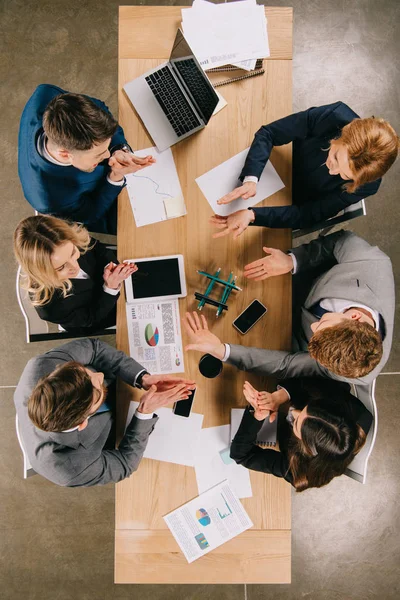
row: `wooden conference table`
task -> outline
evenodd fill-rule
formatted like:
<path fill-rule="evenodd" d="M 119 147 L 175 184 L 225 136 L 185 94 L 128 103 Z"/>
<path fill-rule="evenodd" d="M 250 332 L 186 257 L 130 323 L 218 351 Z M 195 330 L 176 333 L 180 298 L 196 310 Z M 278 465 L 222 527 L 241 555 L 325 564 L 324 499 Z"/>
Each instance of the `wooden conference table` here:
<path fill-rule="evenodd" d="M 222 266 L 221 275 L 227 277 L 230 270 L 238 276 L 238 284 L 244 291 L 231 294 L 228 312 L 216 321 L 214 307 L 206 307 L 203 311 L 213 332 L 226 342 L 275 349 L 289 349 L 291 334 L 291 285 L 289 275 L 257 283 L 248 283 L 242 275 L 244 265 L 263 256 L 263 245 L 288 250 L 291 242 L 290 230 L 272 230 L 250 227 L 236 242 L 229 237 L 212 240 L 213 229 L 207 221 L 213 212 L 194 179 L 248 147 L 260 126 L 292 112 L 292 9 L 266 7 L 271 55 L 264 63 L 265 75 L 219 88 L 229 105 L 212 118 L 206 128 L 176 145 L 172 149 L 187 208 L 187 216 L 137 229 L 126 190 L 120 195 L 118 219 L 118 259 L 174 254 L 184 254 L 188 295 L 179 301 L 181 316 L 197 307 L 193 292 L 205 289 L 205 279 L 197 275 L 196 268 L 212 272 Z M 161 517 L 198 495 L 194 469 L 175 464 L 143 459 L 137 472 L 116 487 L 115 583 L 290 583 L 291 551 L 290 485 L 281 479 L 251 471 L 253 497 L 242 501 L 255 527 L 189 565 Z M 181 20 L 181 7 L 121 6 L 119 15 L 119 121 L 134 148 L 146 148 L 153 144 L 122 89 L 124 84 L 168 59 L 176 32 Z M 246 406 L 241 389 L 246 378 L 256 386 L 271 384 L 226 364 L 219 378 L 207 380 L 198 371 L 199 352 L 185 353 L 185 375 L 196 380 L 198 387 L 193 411 L 204 414 L 203 428 L 230 423 L 230 408 Z M 287 187 L 264 201 L 264 205 L 286 205 L 291 203 L 291 147 L 273 149 L 272 162 Z M 268 307 L 268 313 L 243 339 L 232 326 L 232 321 L 256 297 Z M 129 354 L 124 300 L 122 296 L 118 305 L 117 330 L 117 347 Z M 127 386 L 120 386 L 120 401 L 119 428 L 124 421 L 130 400 L 141 393 Z M 213 74 L 212 80 L 221 79 L 221 74 Z"/>

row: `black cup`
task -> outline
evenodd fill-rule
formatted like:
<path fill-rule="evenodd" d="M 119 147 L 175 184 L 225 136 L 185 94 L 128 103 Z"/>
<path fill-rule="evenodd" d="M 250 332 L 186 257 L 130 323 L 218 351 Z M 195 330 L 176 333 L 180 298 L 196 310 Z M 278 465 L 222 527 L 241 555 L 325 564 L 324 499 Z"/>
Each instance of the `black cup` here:
<path fill-rule="evenodd" d="M 199 370 L 202 375 L 208 378 L 214 378 L 218 376 L 222 372 L 223 366 L 222 361 L 216 358 L 209 354 L 204 354 L 201 358 L 199 362 Z"/>

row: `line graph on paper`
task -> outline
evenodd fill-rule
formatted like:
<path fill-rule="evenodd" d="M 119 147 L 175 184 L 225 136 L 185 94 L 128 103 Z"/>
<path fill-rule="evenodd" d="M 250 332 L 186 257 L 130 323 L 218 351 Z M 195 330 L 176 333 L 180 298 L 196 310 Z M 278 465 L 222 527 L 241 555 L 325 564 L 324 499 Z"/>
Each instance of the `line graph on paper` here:
<path fill-rule="evenodd" d="M 126 176 L 127 182 L 127 189 L 136 224 L 139 227 L 166 220 L 172 216 L 179 216 L 187 213 L 184 205 L 183 196 L 177 172 L 172 153 L 170 148 L 161 153 L 154 147 L 134 152 L 136 156 L 143 157 L 151 154 L 157 162 L 146 168 Z M 176 203 L 181 207 L 180 214 L 170 208 Z"/>

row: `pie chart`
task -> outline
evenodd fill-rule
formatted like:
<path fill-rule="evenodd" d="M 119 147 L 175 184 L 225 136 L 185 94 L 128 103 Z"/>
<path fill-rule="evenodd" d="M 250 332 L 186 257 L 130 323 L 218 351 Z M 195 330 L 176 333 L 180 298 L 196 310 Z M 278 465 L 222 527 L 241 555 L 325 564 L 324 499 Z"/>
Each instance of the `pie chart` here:
<path fill-rule="evenodd" d="M 159 332 L 157 327 L 152 324 L 147 324 L 145 328 L 145 338 L 146 342 L 149 346 L 153 347 L 157 345 L 159 341 Z"/>

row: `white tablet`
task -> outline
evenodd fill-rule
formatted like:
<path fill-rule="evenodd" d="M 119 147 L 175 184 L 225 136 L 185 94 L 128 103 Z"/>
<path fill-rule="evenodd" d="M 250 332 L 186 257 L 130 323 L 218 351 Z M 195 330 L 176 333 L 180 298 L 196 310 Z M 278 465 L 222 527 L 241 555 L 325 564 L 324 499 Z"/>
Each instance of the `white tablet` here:
<path fill-rule="evenodd" d="M 135 262 L 138 267 L 138 271 L 125 281 L 125 290 L 127 303 L 141 301 L 164 300 L 184 297 L 187 295 L 184 265 L 184 259 L 182 255 L 172 255 L 169 256 L 134 259 L 129 259 L 129 262 Z"/>

